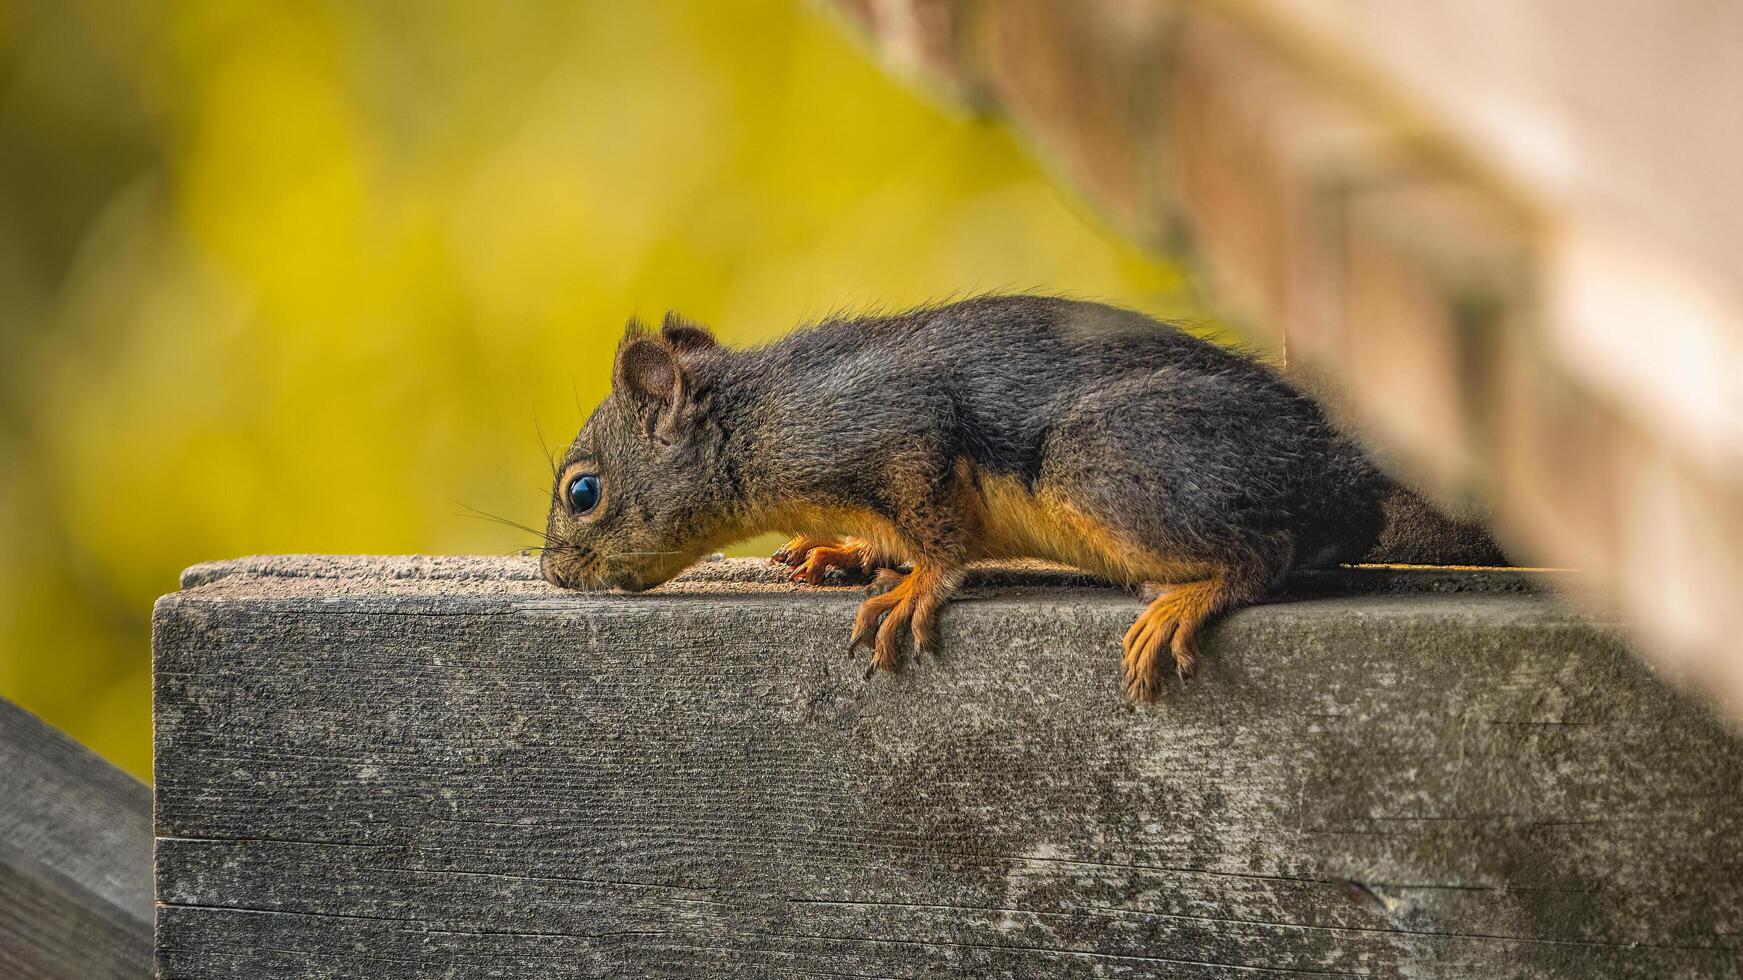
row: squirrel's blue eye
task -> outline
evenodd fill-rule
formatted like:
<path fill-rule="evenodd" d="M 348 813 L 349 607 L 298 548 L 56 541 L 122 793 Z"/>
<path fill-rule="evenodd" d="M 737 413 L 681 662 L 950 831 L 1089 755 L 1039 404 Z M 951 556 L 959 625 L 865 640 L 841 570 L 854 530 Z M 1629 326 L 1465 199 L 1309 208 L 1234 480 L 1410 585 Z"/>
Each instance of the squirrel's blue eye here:
<path fill-rule="evenodd" d="M 600 496 L 599 476 L 592 474 L 583 474 L 572 480 L 568 485 L 566 497 L 568 505 L 572 513 L 579 515 L 591 511 L 598 503 Z"/>

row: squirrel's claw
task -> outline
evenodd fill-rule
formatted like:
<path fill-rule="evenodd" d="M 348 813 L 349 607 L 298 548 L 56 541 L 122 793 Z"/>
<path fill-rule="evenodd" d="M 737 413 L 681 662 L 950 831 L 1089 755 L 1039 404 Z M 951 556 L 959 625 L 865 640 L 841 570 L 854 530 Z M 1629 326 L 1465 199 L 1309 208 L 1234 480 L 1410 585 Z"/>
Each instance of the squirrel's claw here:
<path fill-rule="evenodd" d="M 1197 656 L 1187 632 L 1180 623 L 1170 620 L 1147 623 L 1142 616 L 1128 633 L 1123 660 L 1123 687 L 1128 697 L 1134 700 L 1153 701 L 1161 694 L 1163 671 L 1161 660 L 1164 652 L 1170 655 L 1175 668 L 1174 672 L 1183 690 L 1196 672 Z"/>
<path fill-rule="evenodd" d="M 937 636 L 934 616 L 954 587 L 956 579 L 950 574 L 917 565 L 915 571 L 904 574 L 891 569 L 880 570 L 875 588 L 883 585 L 888 590 L 869 596 L 856 614 L 849 651 L 864 645 L 874 649 L 867 676 L 879 670 L 897 672 L 901 665 L 900 656 L 905 637 L 913 636 L 915 654 L 930 652 L 935 648 Z"/>
<path fill-rule="evenodd" d="M 894 673 L 900 670 L 902 641 L 914 614 L 914 593 L 911 574 L 889 591 L 869 597 L 861 606 L 855 617 L 850 650 L 866 645 L 874 651 L 869 665 L 871 671 L 883 670 Z"/>
<path fill-rule="evenodd" d="M 897 569 L 889 567 L 878 568 L 867 590 L 868 595 L 880 595 L 892 591 L 904 581 L 906 574 Z"/>
<path fill-rule="evenodd" d="M 869 666 L 873 672 L 880 670 L 895 673 L 901 669 L 901 651 L 903 634 L 907 631 L 908 616 L 904 604 L 895 603 L 868 616 L 864 606 L 857 617 L 851 649 L 863 646 L 872 650 Z M 872 605 L 869 599 L 865 606 Z"/>
<path fill-rule="evenodd" d="M 881 611 L 872 616 L 868 617 L 866 606 L 863 604 L 856 616 L 850 639 L 848 650 L 851 653 L 863 647 L 871 650 L 882 616 Z"/>
<path fill-rule="evenodd" d="M 1153 701 L 1160 692 L 1160 654 L 1168 649 L 1179 624 L 1171 618 L 1152 615 L 1148 610 L 1137 619 L 1127 632 L 1123 642 L 1123 687 L 1128 697 L 1134 700 Z"/>
<path fill-rule="evenodd" d="M 873 567 L 871 554 L 864 542 L 854 538 L 834 539 L 799 536 L 771 556 L 773 560 L 794 568 L 790 581 L 816 586 L 826 584 L 832 570 L 838 570 L 850 579 L 861 578 Z"/>
<path fill-rule="evenodd" d="M 833 539 L 801 534 L 795 537 L 772 554 L 771 561 L 790 566 L 797 566 L 803 563 L 814 549 L 828 545 L 840 543 Z"/>
<path fill-rule="evenodd" d="M 1162 685 L 1162 655 L 1167 653 L 1174 663 L 1176 675 L 1183 687 L 1196 671 L 1198 659 L 1195 640 L 1198 630 L 1218 601 L 1218 584 L 1213 580 L 1175 586 L 1150 603 L 1128 630 L 1123 640 L 1123 686 L 1127 696 L 1135 700 L 1153 701 L 1159 696 Z"/>
<path fill-rule="evenodd" d="M 813 548 L 791 575 L 792 581 L 815 585 L 823 585 L 831 569 L 840 569 L 851 574 L 861 574 L 864 570 L 862 550 L 854 543 L 849 542 L 838 545 L 826 545 Z"/>

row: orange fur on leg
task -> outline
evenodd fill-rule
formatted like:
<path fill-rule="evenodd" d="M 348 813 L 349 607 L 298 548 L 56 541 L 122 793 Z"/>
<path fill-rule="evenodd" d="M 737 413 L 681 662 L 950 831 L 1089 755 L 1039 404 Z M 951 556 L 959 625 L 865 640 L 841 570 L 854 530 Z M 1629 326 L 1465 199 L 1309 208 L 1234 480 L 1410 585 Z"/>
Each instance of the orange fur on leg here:
<path fill-rule="evenodd" d="M 936 644 L 935 616 L 959 582 L 962 573 L 925 562 L 916 562 L 913 571 L 904 576 L 892 589 L 866 599 L 856 615 L 849 649 L 864 645 L 872 647 L 874 652 L 867 673 L 877 670 L 896 672 L 900 666 L 900 647 L 903 633 L 911 630 L 918 653 L 930 651 Z M 880 581 L 887 578 L 880 572 Z"/>
<path fill-rule="evenodd" d="M 1154 700 L 1160 692 L 1162 674 L 1161 657 L 1165 650 L 1171 655 L 1179 678 L 1183 681 L 1195 672 L 1197 661 L 1196 636 L 1205 621 L 1226 605 L 1228 597 L 1222 576 L 1171 586 L 1144 610 L 1126 633 L 1123 643 L 1124 687 L 1129 697 L 1149 701 Z"/>

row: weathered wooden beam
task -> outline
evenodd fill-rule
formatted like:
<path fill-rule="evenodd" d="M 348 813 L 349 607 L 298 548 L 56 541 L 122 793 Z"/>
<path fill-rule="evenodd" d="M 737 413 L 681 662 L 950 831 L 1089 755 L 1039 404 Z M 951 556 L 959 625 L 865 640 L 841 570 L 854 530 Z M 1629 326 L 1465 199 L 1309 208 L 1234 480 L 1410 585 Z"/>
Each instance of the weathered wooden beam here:
<path fill-rule="evenodd" d="M 1140 607 L 1130 595 L 1044 572 L 985 574 L 941 616 L 943 652 L 898 676 L 863 677 L 863 659 L 843 649 L 858 590 L 786 587 L 761 562 L 712 562 L 656 592 L 635 596 L 558 592 L 518 559 L 278 559 L 200 566 L 155 611 L 158 963 L 162 976 L 1263 976 L 1610 977 L 1737 976 L 1743 960 L 1743 744 L 1629 653 L 1615 634 L 1530 591 L 1534 573 L 1366 570 L 1298 578 L 1291 600 L 1240 611 L 1211 632 L 1202 677 L 1150 708 L 1127 705 L 1118 688 L 1117 640 Z"/>
<path fill-rule="evenodd" d="M 10 702 L 0 699 L 0 977 L 28 980 L 84 980 L 145 977 L 152 973 L 151 795 L 148 788 Z"/>

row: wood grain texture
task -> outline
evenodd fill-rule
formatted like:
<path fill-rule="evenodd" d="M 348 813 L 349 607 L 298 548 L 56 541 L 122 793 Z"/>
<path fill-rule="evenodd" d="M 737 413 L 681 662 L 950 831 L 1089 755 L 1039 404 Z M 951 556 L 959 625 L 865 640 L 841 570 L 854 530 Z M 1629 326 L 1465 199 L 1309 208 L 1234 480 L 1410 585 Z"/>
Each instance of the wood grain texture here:
<path fill-rule="evenodd" d="M 1154 707 L 1129 707 L 1118 691 L 1118 638 L 1141 607 L 1132 596 L 1030 571 L 984 578 L 941 616 L 943 655 L 869 682 L 844 646 L 857 591 L 781 587 L 754 563 L 719 562 L 651 594 L 626 596 L 559 593 L 516 559 L 257 559 L 190 570 L 188 589 L 160 600 L 155 619 L 158 965 L 162 976 L 1154 976 L 1711 977 L 1743 973 L 1743 750 L 1735 736 L 1632 657 L 1613 634 L 1526 590 L 1532 574 L 1379 571 L 1301 579 L 1297 599 L 1238 612 L 1209 634 L 1202 677 Z"/>
<path fill-rule="evenodd" d="M 148 788 L 15 705 L 0 698 L 0 977 L 22 980 L 93 980 L 150 976 L 152 969 L 151 797 Z"/>

